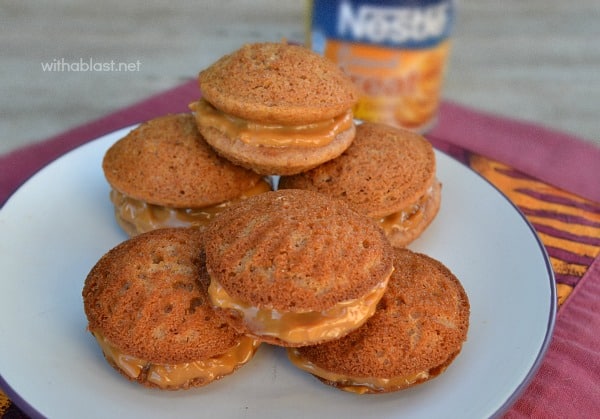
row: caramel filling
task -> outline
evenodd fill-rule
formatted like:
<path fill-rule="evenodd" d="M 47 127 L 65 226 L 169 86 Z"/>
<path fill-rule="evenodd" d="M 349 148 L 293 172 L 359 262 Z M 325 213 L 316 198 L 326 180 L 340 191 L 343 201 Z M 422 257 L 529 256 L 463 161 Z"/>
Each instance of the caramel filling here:
<path fill-rule="evenodd" d="M 239 366 L 246 363 L 251 359 L 259 345 L 259 341 L 246 336 L 241 337 L 237 345 L 220 355 L 203 360 L 174 364 L 163 364 L 153 363 L 125 354 L 109 343 L 101 333 L 93 332 L 104 354 L 108 359 L 129 376 L 134 379 L 138 378 L 143 371 L 146 375 L 146 380 L 162 388 L 173 387 L 184 387 L 193 380 L 199 379 L 207 383 L 223 376 L 231 373 Z"/>
<path fill-rule="evenodd" d="M 303 370 L 329 381 L 336 383 L 337 387 L 343 390 L 359 394 L 363 394 L 369 392 L 381 392 L 392 391 L 410 386 L 418 381 L 422 381 L 428 379 L 430 375 L 428 371 L 423 371 L 398 377 L 389 378 L 367 377 L 361 377 L 339 374 L 328 371 L 301 357 L 297 348 L 287 348 L 288 357 L 294 365 Z"/>
<path fill-rule="evenodd" d="M 202 99 L 191 104 L 190 108 L 195 112 L 195 116 L 200 125 L 214 128 L 223 133 L 228 137 L 238 139 L 247 144 L 257 146 L 280 147 L 322 147 L 333 141 L 337 135 L 351 128 L 353 124 L 353 116 L 352 109 L 334 118 L 303 125 L 297 125 L 265 124 L 247 120 L 226 114 L 215 108 L 205 100 Z"/>
<path fill-rule="evenodd" d="M 419 198 L 417 202 L 399 211 L 386 216 L 378 220 L 380 225 L 386 233 L 390 233 L 395 230 L 406 231 L 416 226 L 423 221 L 424 216 L 428 205 L 434 195 L 439 189 L 439 183 L 436 181 L 434 185 L 429 188 L 424 195 Z"/>
<path fill-rule="evenodd" d="M 241 313 L 245 323 L 252 333 L 258 336 L 271 336 L 292 344 L 303 344 L 309 342 L 318 342 L 335 339 L 360 326 L 370 317 L 374 314 L 377 304 L 383 295 L 391 272 L 385 281 L 378 285 L 363 297 L 341 302 L 330 308 L 321 312 L 314 311 L 296 312 L 284 312 L 274 309 L 263 309 L 252 307 L 236 298 L 230 296 L 217 281 L 212 280 L 208 290 L 209 295 L 214 306 L 226 309 L 232 309 Z"/>
<path fill-rule="evenodd" d="M 235 202 L 271 190 L 271 186 L 262 179 L 257 185 L 245 192 L 239 197 L 216 205 L 198 208 L 172 208 L 147 203 L 128 196 L 116 190 L 112 189 L 110 193 L 110 198 L 114 205 L 116 218 L 125 231 L 131 236 L 159 228 L 176 227 L 205 227 L 221 212 Z"/>

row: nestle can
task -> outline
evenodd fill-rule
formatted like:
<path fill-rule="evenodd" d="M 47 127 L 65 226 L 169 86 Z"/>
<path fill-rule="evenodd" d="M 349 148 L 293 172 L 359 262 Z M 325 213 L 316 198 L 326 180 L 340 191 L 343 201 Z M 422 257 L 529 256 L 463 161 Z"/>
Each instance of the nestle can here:
<path fill-rule="evenodd" d="M 362 91 L 362 96 L 354 110 L 355 118 L 404 127 L 419 132 L 425 132 L 435 121 L 439 106 L 443 81 L 450 49 L 450 37 L 455 18 L 455 2 L 451 0 L 310 0 L 309 4 L 307 42 L 310 48 L 336 62 L 353 80 Z"/>

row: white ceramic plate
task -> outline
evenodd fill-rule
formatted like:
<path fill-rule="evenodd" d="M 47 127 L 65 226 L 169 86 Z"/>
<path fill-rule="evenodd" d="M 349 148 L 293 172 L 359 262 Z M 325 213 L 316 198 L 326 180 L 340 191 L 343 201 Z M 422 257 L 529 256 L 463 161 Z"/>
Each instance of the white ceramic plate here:
<path fill-rule="evenodd" d="M 108 196 L 109 190 L 101 169 L 101 160 L 107 148 L 127 132 L 125 128 L 76 149 L 47 166 L 20 188 L 0 211 L 0 385 L 28 414 L 62 418 L 121 417 L 219 417 L 284 417 L 288 418 L 339 417 L 481 418 L 496 415 L 512 403 L 537 368 L 550 339 L 554 323 L 555 303 L 554 279 L 544 249 L 529 224 L 503 195 L 471 170 L 438 152 L 438 175 L 444 186 L 441 211 L 428 230 L 411 248 L 428 254 L 448 266 L 462 282 L 471 301 L 471 321 L 468 338 L 460 355 L 443 375 L 425 384 L 398 393 L 359 396 L 333 389 L 291 366 L 282 349 L 263 345 L 251 362 L 232 375 L 203 388 L 174 392 L 146 389 L 121 377 L 105 362 L 92 336 L 87 332 L 81 292 L 85 276 L 101 256 L 127 237 L 117 228 Z"/>

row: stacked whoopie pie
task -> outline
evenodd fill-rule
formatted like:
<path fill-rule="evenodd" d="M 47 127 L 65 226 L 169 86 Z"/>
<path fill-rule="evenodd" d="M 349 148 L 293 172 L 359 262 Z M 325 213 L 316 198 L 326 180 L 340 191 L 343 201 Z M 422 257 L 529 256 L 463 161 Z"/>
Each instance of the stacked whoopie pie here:
<path fill-rule="evenodd" d="M 251 360 L 260 343 L 285 347 L 292 363 L 330 386 L 356 393 L 379 393 L 400 390 L 439 376 L 460 352 L 468 333 L 470 305 L 460 281 L 440 262 L 405 248 L 429 226 L 441 206 L 441 183 L 437 180 L 433 147 L 420 135 L 398 128 L 367 122 L 357 125 L 351 112 L 360 95 L 351 81 L 334 63 L 303 47 L 284 43 L 255 43 L 223 57 L 198 75 L 202 97 L 190 105 L 191 113 L 164 116 L 143 123 L 113 145 L 105 154 L 103 166 L 119 226 L 131 237 L 106 253 L 90 271 L 82 291 L 88 326 L 108 362 L 124 376 L 147 386 L 170 390 L 202 386 L 230 374 Z"/>

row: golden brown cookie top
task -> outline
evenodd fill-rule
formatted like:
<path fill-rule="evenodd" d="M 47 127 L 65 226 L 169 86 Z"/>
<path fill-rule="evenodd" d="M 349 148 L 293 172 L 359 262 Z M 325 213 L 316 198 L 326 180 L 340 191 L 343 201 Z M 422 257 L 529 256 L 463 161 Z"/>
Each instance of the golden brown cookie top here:
<path fill-rule="evenodd" d="M 459 280 L 441 263 L 428 256 L 405 249 L 395 249 L 395 270 L 390 279 L 386 292 L 380 301 L 376 313 L 360 328 L 339 340 L 313 346 L 297 348 L 301 357 L 326 370 L 347 376 L 381 378 L 409 377 L 421 372 L 429 371 L 429 379 L 439 374 L 460 351 L 466 338 L 469 324 L 470 306 L 467 296 Z"/>
<path fill-rule="evenodd" d="M 296 190 L 285 190 L 274 192 L 267 192 L 250 198 L 223 212 L 206 231 L 206 245 L 207 267 L 212 280 L 216 280 L 229 295 L 255 307 L 280 310 L 284 312 L 319 311 L 330 308 L 338 303 L 362 297 L 387 279 L 392 268 L 392 249 L 383 232 L 372 220 L 353 211 L 342 201 L 334 200 L 316 192 Z"/>
<path fill-rule="evenodd" d="M 277 123 L 291 125 L 305 124 L 335 117 L 352 108 L 358 99 L 358 92 L 351 80 L 336 64 L 322 56 L 302 46 L 283 43 L 254 43 L 245 45 L 237 51 L 223 57 L 199 73 L 199 84 L 204 98 L 220 111 L 242 118 L 263 123 Z"/>
<path fill-rule="evenodd" d="M 225 352 L 238 342 L 239 335 L 214 313 L 210 305 L 207 292 L 209 280 L 205 268 L 202 249 L 203 235 L 200 230 L 179 228 L 154 230 L 123 242 L 105 254 L 92 269 L 86 279 L 82 294 L 90 332 L 99 332 L 115 347 L 125 354 L 155 363 L 174 364 L 205 359 Z"/>
<path fill-rule="evenodd" d="M 114 189 L 131 197 L 148 203 L 175 208 L 197 208 L 217 204 L 237 197 L 260 181 L 261 176 L 251 171 L 234 165 L 216 154 L 199 133 L 193 116 L 187 113 L 162 116 L 143 123 L 110 147 L 104 156 L 103 168 L 106 179 Z"/>
<path fill-rule="evenodd" d="M 433 185 L 436 175 L 435 155 L 431 144 L 420 135 L 406 130 L 381 124 L 365 122 L 357 126 L 355 138 L 352 144 L 342 155 L 307 172 L 292 176 L 282 177 L 279 182 L 279 188 L 295 188 L 313 190 L 338 198 L 347 200 L 355 210 L 373 217 L 382 217 L 401 210 L 414 203 Z"/>

